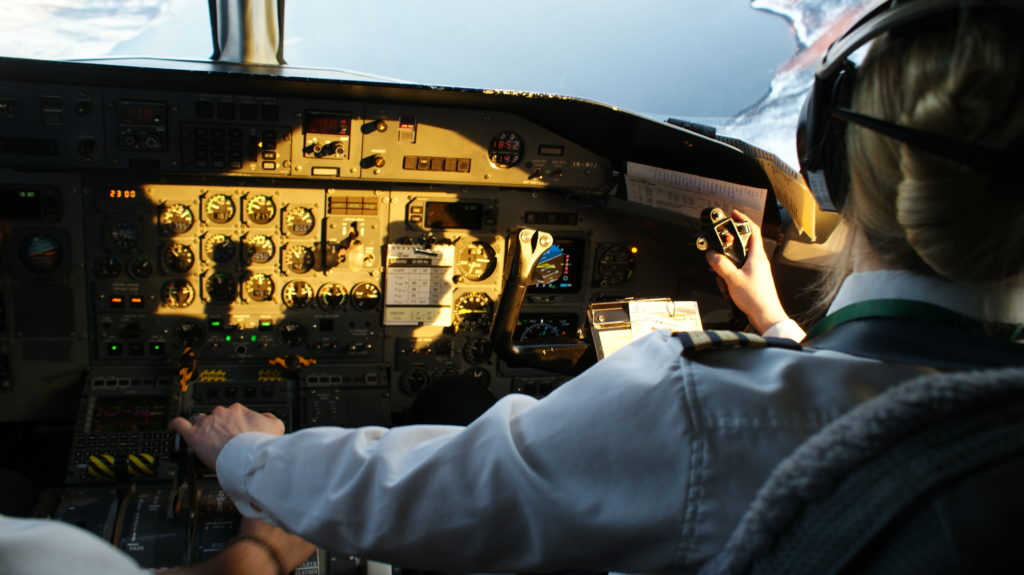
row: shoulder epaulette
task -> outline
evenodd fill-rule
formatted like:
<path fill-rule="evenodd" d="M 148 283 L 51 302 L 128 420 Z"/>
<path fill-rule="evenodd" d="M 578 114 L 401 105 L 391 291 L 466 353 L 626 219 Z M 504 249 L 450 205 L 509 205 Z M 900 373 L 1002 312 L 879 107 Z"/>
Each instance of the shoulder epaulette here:
<path fill-rule="evenodd" d="M 676 332 L 672 335 L 679 340 L 683 347 L 682 354 L 686 355 L 709 349 L 755 348 L 775 347 L 796 350 L 803 350 L 802 346 L 793 340 L 773 337 L 765 337 L 751 333 L 719 330 Z"/>

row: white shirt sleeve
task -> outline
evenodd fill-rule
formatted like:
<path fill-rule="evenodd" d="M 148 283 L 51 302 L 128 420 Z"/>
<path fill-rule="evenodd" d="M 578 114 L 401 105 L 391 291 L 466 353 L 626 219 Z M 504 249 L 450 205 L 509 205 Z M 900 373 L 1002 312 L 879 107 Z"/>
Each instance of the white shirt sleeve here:
<path fill-rule="evenodd" d="M 0 573 L 8 574 L 33 573 L 50 573 L 64 575 L 90 575 L 100 573 L 114 575 L 143 575 L 153 573 L 141 568 L 132 558 L 108 542 L 85 530 L 60 521 L 52 520 L 12 518 L 0 515 Z"/>
<path fill-rule="evenodd" d="M 280 437 L 248 432 L 229 441 L 215 464 L 222 485 L 244 514 L 258 513 L 321 546 L 375 560 L 424 569 L 506 572 L 571 567 L 640 571 L 662 569 L 674 561 L 680 542 L 688 482 L 687 423 L 678 343 L 666 331 L 654 333 L 615 353 L 541 401 L 522 395 L 508 395 L 467 428 L 448 426 L 371 427 L 358 429 L 311 428 Z M 666 404 L 681 405 L 679 410 L 665 409 Z"/>
<path fill-rule="evenodd" d="M 789 339 L 799 343 L 807 336 L 804 331 L 793 319 L 788 318 L 774 324 L 765 331 L 762 335 L 766 337 L 775 337 Z"/>

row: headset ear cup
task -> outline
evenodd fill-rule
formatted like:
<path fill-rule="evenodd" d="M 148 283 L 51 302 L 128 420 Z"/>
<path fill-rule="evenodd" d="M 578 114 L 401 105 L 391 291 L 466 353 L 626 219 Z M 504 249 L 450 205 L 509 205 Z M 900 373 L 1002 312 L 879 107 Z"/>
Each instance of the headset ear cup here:
<path fill-rule="evenodd" d="M 849 179 L 846 156 L 845 137 L 846 124 L 832 116 L 834 108 L 847 106 L 852 98 L 852 89 L 856 68 L 848 61 L 834 74 L 825 78 L 817 78 L 803 106 L 797 130 L 797 147 L 802 173 L 821 207 L 827 210 L 838 210 L 842 208 L 848 193 Z"/>

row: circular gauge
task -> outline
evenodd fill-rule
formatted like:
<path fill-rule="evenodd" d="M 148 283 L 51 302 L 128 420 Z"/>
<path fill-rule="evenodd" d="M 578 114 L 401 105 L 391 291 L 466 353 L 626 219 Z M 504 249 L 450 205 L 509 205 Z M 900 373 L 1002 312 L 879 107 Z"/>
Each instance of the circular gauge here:
<path fill-rule="evenodd" d="M 127 263 L 127 272 L 132 278 L 140 280 L 148 278 L 154 272 L 154 266 L 152 260 L 144 256 L 135 256 Z"/>
<path fill-rule="evenodd" d="M 245 209 L 247 220 L 252 223 L 261 225 L 266 224 L 273 220 L 276 214 L 276 205 L 271 197 L 264 195 L 259 195 L 247 200 Z"/>
<path fill-rule="evenodd" d="M 490 297 L 482 292 L 469 292 L 461 295 L 457 298 L 453 306 L 453 325 L 456 332 L 476 330 L 484 330 L 489 327 L 493 310 L 493 303 Z"/>
<path fill-rule="evenodd" d="M 178 273 L 184 273 L 191 269 L 194 263 L 194 255 L 190 246 L 175 242 L 169 242 L 165 246 L 161 256 L 161 261 L 165 269 L 171 272 Z"/>
<path fill-rule="evenodd" d="M 211 275 L 207 278 L 205 284 L 206 294 L 209 301 L 216 303 L 230 303 L 235 300 L 237 292 L 237 282 L 231 275 L 219 272 Z"/>
<path fill-rule="evenodd" d="M 348 293 L 346 289 L 341 285 L 336 283 L 328 283 L 321 286 L 317 294 L 317 299 L 319 304 L 323 309 L 333 311 L 340 309 L 346 300 Z"/>
<path fill-rule="evenodd" d="M 310 247 L 302 245 L 290 245 L 283 249 L 283 264 L 286 271 L 298 274 L 309 272 L 313 267 L 315 262 L 313 250 Z"/>
<path fill-rule="evenodd" d="M 353 308 L 363 311 L 367 311 L 376 308 L 379 303 L 381 294 L 379 289 L 375 284 L 364 282 L 354 286 L 351 291 L 351 304 Z"/>
<path fill-rule="evenodd" d="M 237 250 L 237 243 L 230 237 L 223 234 L 215 234 L 204 239 L 204 256 L 209 261 L 222 264 L 230 262 L 234 257 Z"/>
<path fill-rule="evenodd" d="M 540 321 L 526 326 L 521 334 L 520 341 L 524 341 L 534 339 L 557 336 L 561 335 L 561 330 L 557 325 Z"/>
<path fill-rule="evenodd" d="M 178 235 L 189 231 L 192 227 L 194 223 L 194 216 L 191 210 L 187 205 L 181 204 L 171 204 L 162 206 L 158 222 L 160 230 L 163 235 Z"/>
<path fill-rule="evenodd" d="M 488 156 L 491 162 L 495 167 L 502 168 L 510 168 L 515 166 L 521 161 L 524 144 L 522 139 L 517 133 L 509 131 L 503 131 L 494 137 L 489 144 L 488 152 Z"/>
<path fill-rule="evenodd" d="M 308 235 L 313 229 L 315 224 L 313 214 L 311 210 L 307 208 L 299 206 L 291 206 L 285 212 L 283 218 L 284 231 L 290 234 L 300 236 Z"/>
<path fill-rule="evenodd" d="M 110 246 L 115 250 L 125 252 L 129 251 L 135 247 L 139 239 L 140 235 L 139 228 L 135 222 L 127 220 L 115 220 L 106 224 L 105 229 L 105 235 Z"/>
<path fill-rule="evenodd" d="M 485 388 L 489 386 L 491 379 L 490 373 L 484 368 L 480 366 L 476 366 L 466 369 L 463 375 L 474 383 Z"/>
<path fill-rule="evenodd" d="M 231 197 L 225 194 L 216 194 L 206 200 L 204 208 L 204 212 L 206 219 L 210 222 L 217 224 L 224 224 L 230 221 L 235 215 L 235 204 Z"/>
<path fill-rule="evenodd" d="M 51 235 L 44 233 L 35 233 L 24 238 L 21 242 L 19 248 L 19 255 L 21 263 L 30 271 L 41 274 L 53 272 L 62 263 L 63 249 L 59 241 Z"/>
<path fill-rule="evenodd" d="M 121 274 L 122 267 L 119 260 L 111 256 L 107 256 L 99 258 L 94 262 L 93 267 L 94 272 L 100 279 L 112 279 L 117 277 Z"/>
<path fill-rule="evenodd" d="M 245 260 L 249 263 L 258 264 L 263 264 L 271 261 L 275 252 L 275 247 L 273 241 L 270 237 L 263 235 L 258 235 L 254 236 L 246 236 L 243 243 L 243 252 Z"/>
<path fill-rule="evenodd" d="M 297 347 L 303 344 L 306 340 L 308 333 L 307 329 L 302 323 L 295 320 L 285 320 L 278 325 L 277 330 L 277 337 L 280 343 L 288 347 Z"/>
<path fill-rule="evenodd" d="M 182 348 L 189 347 L 195 348 L 205 340 L 205 335 L 202 326 L 196 320 L 186 319 L 178 323 L 173 330 L 173 342 Z"/>
<path fill-rule="evenodd" d="M 272 279 L 269 275 L 260 273 L 249 274 L 242 284 L 242 294 L 245 299 L 252 302 L 266 302 L 272 299 L 274 291 L 274 283 Z"/>
<path fill-rule="evenodd" d="M 399 382 L 400 389 L 406 394 L 410 396 L 417 396 L 430 382 L 430 375 L 427 370 L 421 367 L 414 367 L 403 373 Z"/>
<path fill-rule="evenodd" d="M 631 278 L 635 269 L 635 258 L 633 254 L 634 248 L 623 245 L 612 245 L 602 252 L 597 261 L 597 277 L 599 286 L 611 286 L 623 284 Z"/>
<path fill-rule="evenodd" d="M 475 241 L 459 248 L 455 262 L 455 271 L 463 278 L 470 281 L 481 281 L 490 276 L 495 270 L 497 262 L 495 251 L 489 244 L 479 241 Z"/>
<path fill-rule="evenodd" d="M 195 289 L 189 281 L 181 279 L 168 281 L 164 284 L 161 291 L 161 297 L 163 304 L 169 307 L 178 309 L 187 307 L 192 304 L 195 298 Z"/>
<path fill-rule="evenodd" d="M 282 290 L 282 300 L 287 307 L 293 309 L 299 309 L 308 307 L 312 303 L 314 296 L 314 291 L 311 285 L 307 281 L 298 280 L 287 283 Z"/>
<path fill-rule="evenodd" d="M 463 348 L 463 356 L 468 362 L 476 364 L 487 362 L 491 356 L 493 348 L 489 340 L 481 338 L 475 338 L 468 341 Z"/>

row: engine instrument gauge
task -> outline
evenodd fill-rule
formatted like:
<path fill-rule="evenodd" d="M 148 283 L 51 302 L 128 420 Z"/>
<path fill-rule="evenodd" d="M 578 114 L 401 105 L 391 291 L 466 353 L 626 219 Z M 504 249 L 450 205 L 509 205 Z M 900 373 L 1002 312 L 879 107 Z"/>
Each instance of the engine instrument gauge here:
<path fill-rule="evenodd" d="M 331 311 L 335 311 L 340 309 L 346 300 L 348 293 L 346 289 L 341 285 L 337 283 L 328 283 L 321 286 L 317 294 L 317 300 L 321 308 Z"/>
<path fill-rule="evenodd" d="M 184 204 L 169 204 L 162 207 L 160 213 L 158 222 L 161 233 L 166 236 L 177 235 L 187 232 L 194 226 L 194 216 L 190 207 Z"/>
<path fill-rule="evenodd" d="M 358 310 L 365 311 L 371 310 L 377 307 L 379 303 L 381 294 L 380 290 L 375 284 L 364 282 L 353 286 L 351 293 L 351 303 L 352 307 Z"/>
<path fill-rule="evenodd" d="M 237 250 L 237 245 L 235 241 L 227 235 L 221 234 L 215 234 L 204 239 L 204 255 L 207 260 L 220 264 L 230 262 L 234 257 Z"/>
<path fill-rule="evenodd" d="M 455 270 L 463 279 L 471 281 L 480 281 L 485 279 L 493 273 L 498 263 L 494 249 L 488 244 L 479 240 L 459 247 L 455 262 Z"/>
<path fill-rule="evenodd" d="M 139 228 L 135 222 L 128 220 L 114 220 L 105 225 L 104 233 L 110 248 L 116 251 L 126 252 L 132 250 L 138 242 L 140 235 Z"/>
<path fill-rule="evenodd" d="M 195 298 L 195 289 L 188 280 L 180 279 L 167 281 L 163 286 L 161 292 L 161 299 L 164 305 L 168 307 L 178 309 L 187 307 L 192 304 Z"/>
<path fill-rule="evenodd" d="M 293 273 L 300 274 L 308 272 L 313 268 L 315 261 L 313 250 L 309 246 L 299 245 L 290 245 L 283 249 L 283 266 L 285 270 Z"/>
<path fill-rule="evenodd" d="M 430 382 L 430 375 L 428 371 L 421 367 L 413 367 L 402 374 L 399 383 L 400 389 L 406 394 L 410 396 L 417 396 Z"/>
<path fill-rule="evenodd" d="M 22 264 L 30 271 L 41 274 L 54 272 L 63 260 L 63 247 L 57 238 L 45 233 L 35 233 L 24 238 L 19 244 L 19 258 Z"/>
<path fill-rule="evenodd" d="M 254 264 L 264 264 L 270 262 L 273 258 L 275 251 L 275 246 L 272 239 L 265 235 L 256 235 L 254 236 L 246 236 L 243 242 L 243 254 L 246 262 Z"/>
<path fill-rule="evenodd" d="M 209 276 L 205 283 L 206 294 L 209 301 L 216 303 L 230 303 L 235 300 L 237 293 L 237 282 L 231 275 L 224 273 L 218 272 Z"/>
<path fill-rule="evenodd" d="M 194 264 L 195 258 L 191 246 L 176 242 L 168 242 L 162 252 L 161 261 L 165 270 L 175 273 L 184 273 L 189 271 Z"/>
<path fill-rule="evenodd" d="M 154 270 L 154 264 L 150 258 L 143 256 L 135 256 L 127 263 L 127 273 L 133 278 L 138 280 L 145 279 L 151 276 Z"/>
<path fill-rule="evenodd" d="M 635 248 L 631 246 L 619 245 L 610 245 L 599 255 L 597 263 L 597 284 L 603 287 L 623 284 L 631 278 L 635 270 Z"/>
<path fill-rule="evenodd" d="M 247 276 L 242 285 L 242 293 L 244 298 L 251 302 L 264 302 L 271 301 L 274 291 L 274 284 L 273 280 L 269 275 L 260 273 L 254 273 Z"/>
<path fill-rule="evenodd" d="M 491 356 L 493 347 L 489 340 L 482 338 L 475 338 L 466 342 L 463 351 L 463 356 L 469 363 L 479 364 L 487 362 Z"/>
<path fill-rule="evenodd" d="M 488 149 L 488 156 L 491 163 L 496 167 L 505 169 L 514 167 L 521 161 L 524 144 L 520 135 L 511 131 L 502 131 L 491 140 Z"/>
<path fill-rule="evenodd" d="M 476 330 L 484 330 L 490 326 L 493 309 L 493 302 L 487 294 L 482 292 L 468 292 L 460 295 L 456 300 L 453 306 L 453 326 L 456 332 Z"/>
<path fill-rule="evenodd" d="M 474 383 L 482 387 L 486 388 L 490 385 L 491 379 L 490 373 L 484 368 L 480 366 L 474 366 L 467 369 L 463 374 L 467 378 Z"/>
<path fill-rule="evenodd" d="M 231 197 L 225 194 L 217 194 L 205 200 L 204 215 L 208 221 L 217 224 L 224 224 L 230 221 L 235 215 L 235 204 Z"/>
<path fill-rule="evenodd" d="M 93 265 L 93 271 L 100 279 L 112 279 L 117 277 L 121 274 L 122 267 L 118 259 L 111 256 L 107 256 L 96 259 Z"/>
<path fill-rule="evenodd" d="M 276 205 L 271 197 L 264 195 L 259 195 L 247 199 L 245 207 L 245 213 L 247 220 L 251 223 L 262 225 L 271 222 L 276 214 Z"/>
<path fill-rule="evenodd" d="M 525 327 L 522 333 L 521 341 L 547 337 L 552 337 L 562 335 L 560 326 L 551 323 L 547 323 L 542 320 Z"/>
<path fill-rule="evenodd" d="M 307 208 L 299 206 L 290 206 L 285 212 L 283 218 L 284 231 L 292 235 L 303 236 L 307 235 L 314 229 L 315 223 L 312 211 Z"/>
<path fill-rule="evenodd" d="M 314 297 L 314 291 L 312 287 L 308 282 L 301 280 L 288 282 L 282 289 L 282 301 L 288 308 L 295 309 L 300 309 L 308 307 L 312 304 Z"/>

